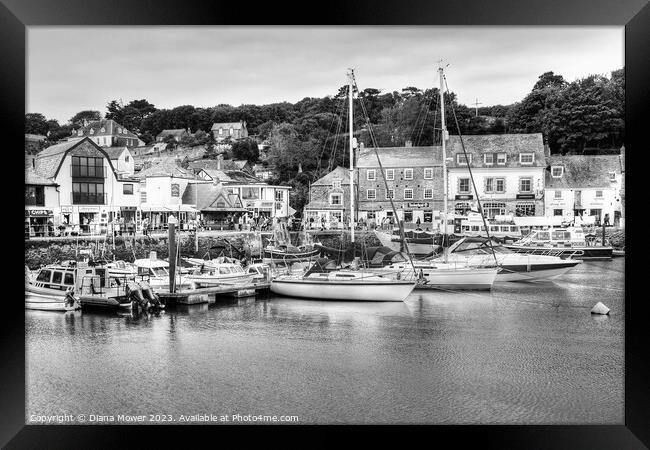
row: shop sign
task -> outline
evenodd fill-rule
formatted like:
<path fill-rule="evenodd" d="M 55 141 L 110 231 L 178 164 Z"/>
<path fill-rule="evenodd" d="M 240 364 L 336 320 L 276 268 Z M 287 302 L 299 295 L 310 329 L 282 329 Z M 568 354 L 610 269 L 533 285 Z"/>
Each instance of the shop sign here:
<path fill-rule="evenodd" d="M 28 210 L 25 210 L 25 215 L 26 217 L 45 216 L 51 216 L 53 215 L 52 210 L 32 209 Z"/>
<path fill-rule="evenodd" d="M 98 206 L 94 207 L 84 206 L 80 206 L 79 208 L 79 212 L 82 213 L 95 213 L 99 212 L 99 208 Z"/>
<path fill-rule="evenodd" d="M 418 202 L 414 203 L 407 203 L 407 206 L 410 208 L 427 208 L 429 207 L 429 203 L 427 202 Z"/>
<path fill-rule="evenodd" d="M 123 211 L 136 211 L 137 209 L 137 207 L 133 206 L 122 206 L 119 208 Z"/>
<path fill-rule="evenodd" d="M 260 207 L 265 208 L 271 208 L 275 205 L 274 204 L 273 202 L 262 202 L 260 206 Z"/>
<path fill-rule="evenodd" d="M 461 195 L 455 195 L 455 200 L 471 200 L 473 199 L 473 195 L 471 194 L 463 194 Z"/>
<path fill-rule="evenodd" d="M 535 199 L 535 194 L 531 194 L 533 193 L 529 194 L 518 194 L 516 195 L 516 199 Z"/>
<path fill-rule="evenodd" d="M 63 206 L 59 209 L 61 209 L 61 213 L 64 214 L 72 213 L 73 211 L 73 210 L 72 206 Z"/>

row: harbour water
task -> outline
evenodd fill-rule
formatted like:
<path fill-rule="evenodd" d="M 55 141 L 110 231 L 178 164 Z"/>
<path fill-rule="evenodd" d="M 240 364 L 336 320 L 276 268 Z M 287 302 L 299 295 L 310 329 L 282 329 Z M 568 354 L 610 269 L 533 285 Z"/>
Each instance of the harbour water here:
<path fill-rule="evenodd" d="M 624 258 L 585 262 L 554 283 L 497 283 L 491 292 L 414 291 L 404 303 L 362 303 L 311 301 L 269 296 L 255 299 L 222 301 L 209 305 L 177 306 L 156 314 L 26 311 L 26 423 L 39 423 L 38 415 L 84 415 L 86 423 L 106 423 L 89 417 L 105 416 L 119 424 L 118 415 L 146 415 L 145 423 L 164 423 L 184 415 L 296 415 L 299 423 L 549 424 L 622 424 L 624 420 Z M 591 309 L 599 300 L 612 309 L 609 316 L 590 315 Z"/>

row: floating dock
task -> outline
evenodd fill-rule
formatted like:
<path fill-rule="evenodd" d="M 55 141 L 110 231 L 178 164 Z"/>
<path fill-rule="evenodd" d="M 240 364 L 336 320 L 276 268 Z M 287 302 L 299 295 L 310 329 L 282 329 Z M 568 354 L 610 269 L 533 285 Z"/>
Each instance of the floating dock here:
<path fill-rule="evenodd" d="M 262 282 L 241 286 L 233 286 L 225 285 L 202 288 L 180 290 L 174 293 L 166 292 L 157 292 L 161 299 L 165 300 L 166 304 L 189 304 L 212 303 L 217 296 L 243 297 L 255 295 L 259 291 L 269 290 L 270 284 L 267 280 Z"/>

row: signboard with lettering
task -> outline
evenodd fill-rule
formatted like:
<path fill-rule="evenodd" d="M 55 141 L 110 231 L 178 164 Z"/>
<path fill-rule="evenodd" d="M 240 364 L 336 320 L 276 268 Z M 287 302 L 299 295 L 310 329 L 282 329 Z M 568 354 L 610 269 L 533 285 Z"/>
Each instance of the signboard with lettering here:
<path fill-rule="evenodd" d="M 535 199 L 535 194 L 531 194 L 533 193 L 529 194 L 518 194 L 516 195 L 516 199 Z"/>
<path fill-rule="evenodd" d="M 80 213 L 89 212 L 99 212 L 99 207 L 97 206 L 94 207 L 90 206 L 79 206 L 79 211 Z"/>
<path fill-rule="evenodd" d="M 53 214 L 52 210 L 35 209 L 31 209 L 29 210 L 25 210 L 25 215 L 26 217 L 45 216 L 52 216 Z"/>
<path fill-rule="evenodd" d="M 455 199 L 458 200 L 471 200 L 473 199 L 473 195 L 471 194 L 463 194 L 459 195 L 455 195 Z"/>
<path fill-rule="evenodd" d="M 72 206 L 62 206 L 61 209 L 61 213 L 68 214 L 73 212 L 73 210 Z"/>
<path fill-rule="evenodd" d="M 416 202 L 412 203 L 407 203 L 407 206 L 410 208 L 427 208 L 429 207 L 429 203 L 427 202 Z"/>

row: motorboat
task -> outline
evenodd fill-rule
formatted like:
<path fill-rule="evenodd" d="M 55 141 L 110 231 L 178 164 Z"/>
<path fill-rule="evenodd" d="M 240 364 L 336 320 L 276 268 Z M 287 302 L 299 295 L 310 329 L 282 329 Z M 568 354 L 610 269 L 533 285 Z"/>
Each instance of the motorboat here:
<path fill-rule="evenodd" d="M 440 251 L 440 234 L 430 232 L 417 229 L 413 230 L 404 231 L 404 241 L 407 247 L 407 251 L 412 255 L 418 256 L 427 255 Z M 402 239 L 400 235 L 399 229 L 395 229 L 390 233 L 379 230 L 373 230 L 376 236 L 382 245 L 390 248 L 395 251 L 399 251 L 401 246 Z"/>
<path fill-rule="evenodd" d="M 153 257 L 150 258 L 136 259 L 133 264 L 138 268 L 138 272 L 136 280 L 146 281 L 151 287 L 157 290 L 169 291 L 169 280 L 170 276 L 169 271 L 169 262 Z M 184 274 L 176 273 L 176 288 L 189 288 L 191 284 Z"/>
<path fill-rule="evenodd" d="M 500 269 L 495 281 L 533 281 L 558 278 L 574 267 L 581 263 L 581 261 L 547 254 L 521 253 L 512 250 L 507 246 L 484 237 L 466 237 L 451 245 L 447 250 L 445 256 L 448 262 L 465 264 L 471 266 L 483 266 L 496 263 Z"/>
<path fill-rule="evenodd" d="M 358 270 L 337 270 L 335 261 L 327 259 L 318 259 L 308 271 L 301 275 L 294 274 L 277 276 L 271 282 L 270 290 L 276 294 L 285 296 L 319 300 L 368 301 L 378 301 L 382 302 L 391 301 L 404 301 L 415 287 L 416 281 L 401 280 Z"/>
<path fill-rule="evenodd" d="M 74 269 L 61 266 L 51 265 L 39 269 L 35 277 L 32 277 L 26 272 L 25 287 L 25 308 L 30 309 L 56 311 L 69 311 L 80 309 L 81 305 L 75 295 L 75 280 Z"/>
<path fill-rule="evenodd" d="M 561 228 L 552 228 L 544 230 L 535 230 L 531 232 L 523 238 L 511 244 L 506 244 L 505 247 L 519 253 L 525 253 L 537 255 L 545 255 L 582 259 L 612 259 L 613 246 L 598 245 L 596 235 L 586 235 L 584 231 L 581 227 L 563 227 Z"/>
<path fill-rule="evenodd" d="M 259 282 L 270 281 L 273 277 L 273 271 L 269 265 L 265 263 L 254 263 L 247 266 L 245 270 L 247 274 L 253 275 L 253 281 Z"/>
<path fill-rule="evenodd" d="M 193 273 L 186 274 L 184 277 L 186 281 L 195 287 L 210 286 L 227 285 L 242 286 L 251 284 L 254 278 L 254 275 L 245 271 L 239 262 L 232 261 L 226 257 L 222 257 L 205 262 L 202 266 L 196 268 Z"/>

